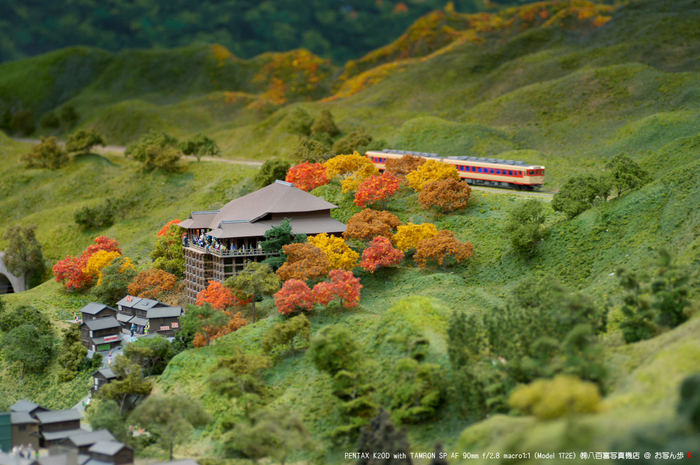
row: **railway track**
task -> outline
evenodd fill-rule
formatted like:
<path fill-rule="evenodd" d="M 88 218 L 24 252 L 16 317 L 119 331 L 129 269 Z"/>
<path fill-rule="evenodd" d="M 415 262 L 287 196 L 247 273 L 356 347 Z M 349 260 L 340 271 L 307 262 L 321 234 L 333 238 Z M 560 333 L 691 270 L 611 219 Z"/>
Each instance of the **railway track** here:
<path fill-rule="evenodd" d="M 550 191 L 522 191 L 510 189 L 489 187 L 477 186 L 471 186 L 473 191 L 481 191 L 498 194 L 507 194 L 523 196 L 544 198 L 550 200 L 556 192 Z"/>

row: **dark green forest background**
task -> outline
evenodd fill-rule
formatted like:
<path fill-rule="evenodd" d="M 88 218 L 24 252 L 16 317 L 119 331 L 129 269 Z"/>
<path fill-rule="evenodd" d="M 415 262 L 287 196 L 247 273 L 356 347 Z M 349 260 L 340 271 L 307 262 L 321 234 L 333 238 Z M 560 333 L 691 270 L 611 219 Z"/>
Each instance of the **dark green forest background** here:
<path fill-rule="evenodd" d="M 0 61 L 15 60 L 74 45 L 87 45 L 114 51 L 131 48 L 147 49 L 185 46 L 198 43 L 222 45 L 241 58 L 250 58 L 261 53 L 305 48 L 340 65 L 351 59 L 355 59 L 396 39 L 418 18 L 430 11 L 444 8 L 449 0 L 217 0 L 203 1 L 177 0 L 68 0 L 55 2 L 31 0 L 0 0 Z M 455 10 L 464 13 L 498 9 L 503 6 L 530 3 L 522 0 L 452 0 Z"/>

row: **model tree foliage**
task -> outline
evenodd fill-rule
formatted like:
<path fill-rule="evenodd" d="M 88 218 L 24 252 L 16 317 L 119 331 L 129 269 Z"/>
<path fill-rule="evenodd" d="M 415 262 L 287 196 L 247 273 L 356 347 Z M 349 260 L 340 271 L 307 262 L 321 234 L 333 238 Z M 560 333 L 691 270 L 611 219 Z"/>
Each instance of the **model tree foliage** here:
<path fill-rule="evenodd" d="M 188 305 L 187 310 L 180 320 L 181 331 L 195 338 L 199 335 L 203 338 L 202 344 L 196 344 L 197 347 L 209 345 L 211 341 L 220 329 L 227 326 L 229 319 L 226 314 L 216 309 L 206 302 L 203 306 Z"/>
<path fill-rule="evenodd" d="M 636 163 L 636 162 L 626 155 L 620 153 L 607 162 L 606 166 L 606 170 L 613 188 L 617 190 L 617 197 L 621 196 L 622 192 L 639 188 L 651 180 L 651 176 Z"/>
<path fill-rule="evenodd" d="M 25 372 L 41 372 L 49 365 L 52 359 L 53 343 L 53 332 L 42 332 L 38 327 L 31 324 L 22 324 L 5 333 L 0 340 L 3 350 L 5 361 L 11 363 L 19 362 L 22 367 L 22 379 L 24 376 Z"/>
<path fill-rule="evenodd" d="M 363 241 L 368 241 L 377 236 L 382 236 L 387 238 L 391 238 L 402 221 L 396 216 L 386 211 L 378 211 L 369 209 L 365 209 L 356 214 L 348 221 L 346 230 L 342 235 L 347 239 L 351 238 Z"/>
<path fill-rule="evenodd" d="M 331 301 L 338 301 L 341 308 L 355 308 L 359 304 L 361 296 L 360 292 L 363 287 L 360 283 L 360 279 L 355 277 L 351 271 L 345 271 L 338 269 L 334 269 L 329 274 L 331 281 L 318 283 L 313 289 L 313 295 L 317 303 L 327 307 Z"/>
<path fill-rule="evenodd" d="M 425 239 L 431 238 L 438 233 L 437 227 L 431 223 L 416 224 L 410 223 L 406 225 L 399 225 L 397 228 L 397 232 L 393 238 L 397 248 L 405 253 L 412 249 L 416 249 L 420 242 Z"/>
<path fill-rule="evenodd" d="M 175 353 L 171 343 L 160 335 L 154 337 L 140 338 L 133 342 L 126 345 L 123 352 L 126 357 L 141 367 L 146 376 L 157 375 L 162 373 L 165 369 L 168 363 L 173 357 Z"/>
<path fill-rule="evenodd" d="M 320 163 L 314 163 L 304 162 L 289 169 L 286 176 L 285 181 L 292 183 L 298 188 L 308 192 L 329 182 L 324 164 Z"/>
<path fill-rule="evenodd" d="M 76 152 L 80 152 L 87 155 L 93 147 L 98 145 L 105 146 L 107 141 L 96 131 L 91 129 L 87 130 L 80 130 L 68 137 L 66 144 L 66 151 L 70 153 Z"/>
<path fill-rule="evenodd" d="M 387 171 L 392 173 L 403 179 L 410 173 L 426 163 L 427 160 L 423 157 L 407 154 L 398 159 L 388 158 L 385 164 Z"/>
<path fill-rule="evenodd" d="M 398 249 L 393 247 L 390 240 L 383 236 L 376 236 L 363 252 L 360 266 L 368 272 L 373 273 L 380 268 L 385 268 L 392 266 L 400 265 L 404 258 L 404 253 Z"/>
<path fill-rule="evenodd" d="M 229 287 L 247 296 L 252 296 L 251 302 L 253 313 L 253 324 L 256 319 L 256 309 L 255 305 L 257 298 L 274 294 L 279 289 L 281 282 L 277 275 L 273 271 L 267 263 L 249 262 L 246 266 L 240 273 L 227 279 L 226 284 Z"/>
<path fill-rule="evenodd" d="M 286 180 L 287 174 L 291 167 L 290 163 L 284 160 L 278 159 L 272 159 L 264 162 L 254 177 L 254 182 L 258 188 L 263 188 L 273 183 L 277 180 Z"/>
<path fill-rule="evenodd" d="M 436 160 L 430 159 L 416 169 L 407 174 L 406 178 L 412 188 L 417 192 L 422 191 L 425 186 L 433 182 L 449 178 L 452 178 L 458 181 L 460 180 L 459 173 L 454 165 L 440 162 Z"/>
<path fill-rule="evenodd" d="M 287 118 L 287 129 L 290 133 L 299 135 L 300 139 L 302 137 L 311 135 L 311 128 L 314 122 L 313 118 L 304 108 L 297 106 Z"/>
<path fill-rule="evenodd" d="M 26 275 L 26 281 L 31 284 L 35 285 L 41 282 L 41 280 L 45 273 L 46 269 L 41 245 L 35 235 L 36 225 L 29 225 L 23 227 L 19 225 L 13 225 L 7 230 L 3 236 L 4 240 L 8 241 L 8 245 L 5 249 L 5 254 L 2 259 L 7 269 L 16 276 Z"/>
<path fill-rule="evenodd" d="M 361 208 L 370 205 L 376 205 L 383 210 L 387 209 L 389 198 L 396 194 L 400 186 L 400 182 L 398 178 L 391 173 L 386 172 L 380 175 L 375 175 L 362 181 L 358 187 L 355 196 L 355 205 Z"/>
<path fill-rule="evenodd" d="M 68 161 L 68 157 L 65 151 L 58 145 L 55 137 L 46 137 L 42 136 L 39 144 L 33 146 L 30 152 L 22 156 L 21 159 L 27 167 L 37 167 L 55 170 L 64 166 Z"/>
<path fill-rule="evenodd" d="M 291 155 L 292 159 L 299 163 L 309 162 L 310 163 L 321 163 L 332 157 L 332 151 L 324 144 L 316 140 L 304 136 L 299 142 Z"/>
<path fill-rule="evenodd" d="M 357 189 L 362 181 L 380 173 L 372 161 L 356 152 L 350 155 L 338 155 L 329 160 L 325 164 L 328 178 L 332 180 L 338 179 L 342 181 L 342 191 L 345 193 L 353 191 Z"/>
<path fill-rule="evenodd" d="M 86 412 L 88 421 L 93 431 L 105 429 L 111 432 L 118 441 L 125 441 L 127 438 L 127 429 L 126 420 L 120 411 L 119 404 L 113 400 L 106 400 L 97 398 L 93 398 Z"/>
<path fill-rule="evenodd" d="M 79 324 L 72 324 L 63 330 L 63 336 L 60 350 L 60 354 L 57 361 L 61 368 L 58 374 L 59 382 L 71 381 L 80 370 L 87 355 L 87 350 L 81 341 L 81 332 Z"/>
<path fill-rule="evenodd" d="M 530 199 L 515 206 L 509 213 L 507 218 L 507 222 L 504 228 L 504 232 L 509 239 L 514 251 L 524 255 L 532 253 L 539 243 L 544 239 L 546 232 L 543 226 L 546 218 L 545 208 L 541 201 Z"/>
<path fill-rule="evenodd" d="M 277 271 L 277 275 L 281 280 L 286 281 L 290 279 L 296 279 L 303 280 L 319 278 L 326 275 L 330 268 L 329 261 L 324 251 L 309 243 L 295 243 L 283 246 L 282 250 L 286 257 L 286 261 Z"/>
<path fill-rule="evenodd" d="M 130 263 L 128 257 L 117 257 L 101 270 L 101 278 L 96 286 L 91 289 L 90 293 L 96 301 L 113 306 L 128 293 L 128 289 L 131 283 L 137 275 L 136 271 Z"/>
<path fill-rule="evenodd" d="M 292 228 L 289 219 L 285 218 L 279 226 L 274 226 L 266 231 L 264 235 L 265 240 L 259 243 L 261 248 L 269 256 L 262 262 L 268 264 L 274 272 L 285 262 L 286 258 L 281 249 L 286 245 L 294 243 L 303 243 L 307 241 L 307 236 L 304 234 L 292 234 Z"/>
<path fill-rule="evenodd" d="M 281 323 L 275 323 L 272 328 L 267 331 L 264 336 L 261 345 L 262 348 L 265 353 L 270 353 L 279 346 L 287 346 L 294 357 L 296 354 L 294 345 L 305 342 L 309 343 L 311 323 L 305 315 L 301 314 L 286 321 Z"/>
<path fill-rule="evenodd" d="M 171 462 L 173 458 L 173 449 L 175 445 L 187 441 L 191 435 L 192 429 L 202 427 L 211 421 L 211 417 L 196 400 L 182 395 L 153 395 L 144 400 L 133 412 L 130 419 L 151 433 L 164 451 L 168 452 Z"/>
<path fill-rule="evenodd" d="M 178 145 L 183 154 L 190 156 L 196 156 L 198 163 L 203 156 L 219 156 L 221 155 L 219 147 L 214 140 L 201 133 L 198 133 Z"/>
<path fill-rule="evenodd" d="M 31 109 L 21 109 L 13 114 L 10 125 L 12 133 L 17 135 L 21 135 L 25 136 L 31 134 L 35 129 L 34 117 L 33 113 Z"/>
<path fill-rule="evenodd" d="M 97 394 L 100 399 L 113 400 L 117 402 L 119 406 L 119 410 L 122 414 L 126 413 L 131 406 L 126 401 L 132 396 L 147 396 L 151 391 L 153 387 L 152 381 L 143 378 L 141 366 L 123 355 L 118 355 L 110 365 L 117 378 L 111 382 L 101 387 Z"/>
<path fill-rule="evenodd" d="M 129 295 L 157 300 L 162 300 L 165 295 L 175 289 L 177 284 L 177 276 L 160 269 L 148 269 L 137 274 L 128 286 L 127 291 Z"/>
<path fill-rule="evenodd" d="M 315 120 L 311 127 L 311 133 L 315 135 L 321 133 L 325 133 L 332 137 L 336 136 L 341 132 L 336 125 L 333 117 L 329 109 L 324 109 L 321 113 L 320 117 Z"/>
<path fill-rule="evenodd" d="M 304 280 L 294 279 L 287 279 L 284 283 L 281 289 L 274 295 L 275 299 L 275 304 L 282 315 L 289 315 L 300 310 L 308 311 L 312 311 L 315 300 L 311 290 Z"/>
<path fill-rule="evenodd" d="M 443 230 L 431 237 L 422 240 L 417 244 L 414 258 L 421 268 L 426 268 L 430 260 L 436 261 L 438 265 L 442 266 L 445 273 L 449 262 L 459 263 L 473 256 L 473 245 L 469 242 L 461 242 L 455 238 L 453 231 Z"/>
<path fill-rule="evenodd" d="M 452 177 L 432 182 L 425 185 L 421 191 L 419 197 L 419 201 L 422 207 L 427 210 L 435 206 L 441 213 L 448 213 L 466 208 L 470 199 L 471 189 L 468 184 Z"/>
<path fill-rule="evenodd" d="M 578 175 L 569 178 L 554 196 L 551 203 L 553 210 L 562 212 L 569 218 L 573 218 L 592 207 L 597 198 L 604 200 L 608 197 L 610 185 L 606 176 L 598 177 L 591 175 Z"/>
<path fill-rule="evenodd" d="M 151 253 L 151 257 L 154 261 L 153 266 L 180 278 L 184 278 L 185 265 L 184 252 L 180 238 L 183 229 L 174 224 L 169 224 L 166 234 L 157 236 L 153 251 Z"/>
<path fill-rule="evenodd" d="M 330 270 L 340 269 L 351 270 L 355 267 L 359 258 L 359 254 L 350 248 L 343 239 L 326 233 L 322 233 L 308 238 L 310 244 L 322 250 L 328 261 Z"/>
<path fill-rule="evenodd" d="M 128 146 L 125 152 L 125 157 L 131 157 L 135 160 L 142 163 L 145 170 L 152 170 L 158 168 L 167 171 L 172 171 L 181 157 L 177 139 L 165 133 L 161 133 L 152 130 L 147 133 L 142 135 Z"/>
<path fill-rule="evenodd" d="M 344 137 L 336 141 L 333 145 L 333 152 L 338 155 L 343 154 L 351 154 L 357 151 L 362 147 L 368 146 L 374 138 L 364 130 L 357 130 L 349 133 Z"/>

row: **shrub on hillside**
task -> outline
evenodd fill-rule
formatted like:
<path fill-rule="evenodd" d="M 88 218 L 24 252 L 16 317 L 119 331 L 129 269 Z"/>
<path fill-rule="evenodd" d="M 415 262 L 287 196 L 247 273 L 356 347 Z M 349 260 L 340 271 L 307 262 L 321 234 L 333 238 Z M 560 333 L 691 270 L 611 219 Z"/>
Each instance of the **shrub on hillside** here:
<path fill-rule="evenodd" d="M 338 155 L 343 154 L 351 154 L 357 151 L 361 147 L 367 146 L 372 142 L 373 138 L 370 134 L 363 130 L 359 130 L 351 132 L 344 137 L 336 141 L 333 145 L 333 152 Z"/>
<path fill-rule="evenodd" d="M 543 203 L 534 199 L 530 199 L 515 206 L 509 213 L 507 218 L 507 222 L 504 228 L 504 232 L 508 238 L 514 251 L 521 254 L 530 254 L 545 237 L 546 231 L 543 226 L 546 218 Z"/>
<path fill-rule="evenodd" d="M 540 419 L 546 420 L 584 413 L 598 413 L 602 408 L 602 399 L 597 385 L 590 382 L 583 381 L 574 376 L 566 375 L 558 375 L 552 380 L 537 380 L 527 385 L 518 386 L 511 394 L 508 401 L 510 406 L 518 409 L 523 412 L 534 415 Z"/>
<path fill-rule="evenodd" d="M 61 123 L 59 119 L 54 112 L 47 112 L 41 117 L 39 122 L 40 126 L 45 128 L 54 130 L 59 128 Z"/>
<path fill-rule="evenodd" d="M 125 152 L 125 157 L 132 157 L 137 161 L 142 163 L 145 170 L 152 170 L 158 168 L 167 171 L 172 171 L 176 166 L 182 154 L 178 147 L 178 143 L 177 139 L 165 133 L 161 133 L 151 130 L 129 145 Z"/>
<path fill-rule="evenodd" d="M 137 274 L 128 257 L 117 257 L 107 265 L 101 269 L 99 282 L 91 291 L 92 297 L 97 301 L 108 305 L 113 306 L 127 294 L 130 284 Z"/>
<path fill-rule="evenodd" d="M 201 157 L 206 156 L 219 156 L 221 155 L 219 147 L 215 141 L 202 133 L 198 133 L 178 145 L 183 154 L 196 157 L 198 162 L 201 161 Z"/>
<path fill-rule="evenodd" d="M 273 183 L 277 180 L 285 180 L 287 174 L 291 167 L 290 163 L 284 160 L 275 159 L 265 161 L 256 174 L 254 178 L 254 182 L 258 188 L 262 188 Z"/>
<path fill-rule="evenodd" d="M 184 252 L 180 238 L 183 229 L 178 226 L 179 220 L 175 223 L 170 221 L 164 234 L 162 230 L 157 235 L 153 251 L 151 252 L 150 257 L 154 260 L 153 264 L 154 268 L 160 269 L 181 278 L 184 277 L 185 265 Z"/>
<path fill-rule="evenodd" d="M 610 184 L 608 180 L 605 176 L 598 177 L 591 175 L 578 175 L 570 177 L 553 197 L 551 204 L 553 210 L 563 212 L 567 217 L 571 219 L 587 210 L 593 206 L 596 199 L 605 200 L 609 194 L 610 188 Z"/>
<path fill-rule="evenodd" d="M 311 135 L 311 128 L 314 122 L 313 118 L 303 107 L 296 107 L 292 113 L 287 118 L 287 125 L 286 127 L 287 131 L 293 134 L 298 134 L 300 138 L 302 137 Z"/>
<path fill-rule="evenodd" d="M 100 134 L 94 130 L 81 130 L 69 136 L 66 143 L 66 150 L 69 152 L 81 152 L 85 154 L 89 153 L 94 146 L 100 145 L 104 147 L 106 143 L 105 139 Z"/>
<path fill-rule="evenodd" d="M 311 127 L 311 133 L 314 134 L 325 133 L 332 137 L 334 137 L 340 133 L 340 131 L 336 125 L 330 110 L 324 109 L 321 113 L 320 117 L 316 119 Z"/>
<path fill-rule="evenodd" d="M 30 152 L 22 156 L 21 159 L 25 164 L 26 167 L 39 167 L 54 170 L 61 168 L 68 162 L 68 157 L 66 153 L 62 148 L 58 146 L 57 141 L 55 137 L 47 137 L 42 136 L 40 144 L 33 146 Z"/>
<path fill-rule="evenodd" d="M 471 189 L 468 184 L 452 177 L 427 183 L 420 192 L 419 198 L 419 202 L 423 208 L 427 210 L 435 206 L 441 213 L 448 213 L 466 208 L 470 199 Z"/>
<path fill-rule="evenodd" d="M 606 167 L 606 174 L 609 178 L 612 188 L 616 189 L 618 197 L 625 191 L 640 188 L 651 180 L 651 176 L 629 157 L 620 153 L 607 162 Z"/>
<path fill-rule="evenodd" d="M 314 163 L 321 163 L 332 157 L 332 151 L 324 144 L 316 140 L 310 138 L 304 137 L 298 143 L 291 155 L 292 160 L 301 163 L 307 162 Z"/>

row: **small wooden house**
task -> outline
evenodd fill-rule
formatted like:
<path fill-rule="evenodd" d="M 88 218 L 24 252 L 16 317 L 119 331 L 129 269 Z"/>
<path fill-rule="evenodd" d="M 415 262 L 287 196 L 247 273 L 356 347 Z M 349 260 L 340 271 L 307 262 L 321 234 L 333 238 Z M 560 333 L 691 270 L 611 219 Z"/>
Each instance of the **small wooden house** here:
<path fill-rule="evenodd" d="M 80 427 L 80 422 L 82 418 L 82 414 L 76 409 L 70 409 L 58 411 L 42 412 L 37 413 L 36 417 L 40 424 L 41 442 L 41 447 L 48 447 L 59 444 L 68 437 L 82 431 Z"/>
<path fill-rule="evenodd" d="M 174 331 L 179 329 L 179 319 L 183 312 L 182 307 L 155 307 L 147 310 L 147 319 L 149 323 L 149 334 L 158 334 L 164 337 L 170 337 L 174 335 Z"/>
<path fill-rule="evenodd" d="M 95 431 L 79 434 L 75 434 L 70 436 L 63 442 L 62 446 L 70 447 L 78 450 L 78 454 L 85 454 L 89 455 L 89 449 L 98 442 L 102 441 L 115 442 L 116 440 L 112 434 L 107 429 L 103 429 Z"/>
<path fill-rule="evenodd" d="M 14 403 L 10 408 L 10 412 L 25 412 L 29 413 L 32 417 L 36 418 L 36 413 L 41 412 L 46 412 L 50 411 L 50 410 L 39 405 L 26 399 L 22 399 Z"/>
<path fill-rule="evenodd" d="M 33 447 L 37 451 L 40 445 L 40 434 L 39 421 L 30 415 L 27 411 L 22 412 L 11 412 L 12 447 L 24 445 Z"/>
<path fill-rule="evenodd" d="M 82 315 L 82 321 L 84 322 L 95 319 L 101 318 L 112 317 L 116 317 L 117 313 L 117 310 L 106 305 L 98 303 L 90 303 L 83 307 L 80 311 Z"/>
<path fill-rule="evenodd" d="M 81 331 L 81 339 L 82 343 L 88 350 L 97 351 L 102 351 L 111 350 L 121 345 L 122 339 L 122 327 L 118 320 L 114 317 L 108 317 L 91 320 L 84 322 L 80 325 Z"/>
<path fill-rule="evenodd" d="M 92 459 L 102 462 L 114 465 L 122 465 L 133 464 L 134 460 L 134 454 L 133 449 L 120 442 L 112 441 L 99 441 L 90 447 L 88 452 Z"/>
<path fill-rule="evenodd" d="M 127 296 L 121 300 L 117 304 L 119 311 L 117 318 L 128 331 L 133 323 L 136 334 L 159 334 L 165 337 L 169 337 L 174 335 L 174 331 L 179 329 L 179 319 L 183 312 L 182 307 L 173 307 L 156 300 L 131 296 Z"/>
<path fill-rule="evenodd" d="M 118 378 L 117 377 L 110 367 L 105 367 L 99 369 L 93 373 L 94 383 L 92 389 L 93 394 L 97 392 L 103 386 Z"/>

